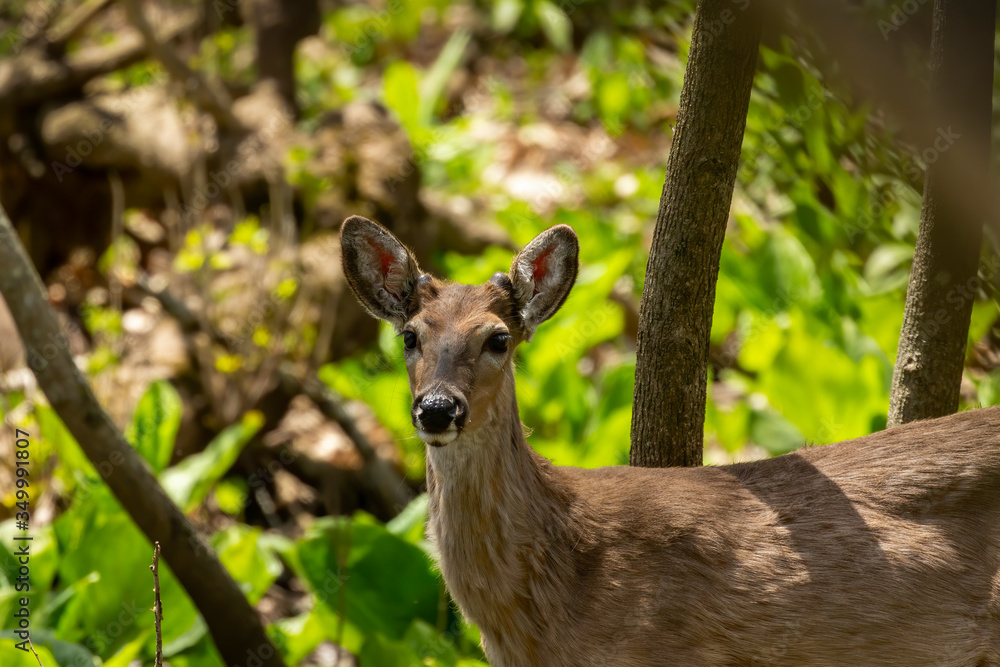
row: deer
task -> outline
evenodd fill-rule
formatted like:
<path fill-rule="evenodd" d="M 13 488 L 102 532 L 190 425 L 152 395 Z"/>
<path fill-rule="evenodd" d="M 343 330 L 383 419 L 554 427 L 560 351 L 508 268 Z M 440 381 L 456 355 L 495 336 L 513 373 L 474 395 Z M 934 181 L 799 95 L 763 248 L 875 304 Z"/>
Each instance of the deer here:
<path fill-rule="evenodd" d="M 588 469 L 554 465 L 529 446 L 516 403 L 513 354 L 565 301 L 577 275 L 579 242 L 572 228 L 559 224 L 538 235 L 514 257 L 509 271 L 478 285 L 450 283 L 422 272 L 413 254 L 383 226 L 355 215 L 341 227 L 342 265 L 349 286 L 368 313 L 392 325 L 401 338 L 412 397 L 411 422 L 426 445 L 427 533 L 447 589 L 465 617 L 479 626 L 485 655 L 494 666 L 824 665 L 977 666 L 1000 664 L 1000 408 L 985 408 L 899 426 L 842 443 L 808 447 L 774 458 L 731 465 L 656 469 L 622 466 Z"/>

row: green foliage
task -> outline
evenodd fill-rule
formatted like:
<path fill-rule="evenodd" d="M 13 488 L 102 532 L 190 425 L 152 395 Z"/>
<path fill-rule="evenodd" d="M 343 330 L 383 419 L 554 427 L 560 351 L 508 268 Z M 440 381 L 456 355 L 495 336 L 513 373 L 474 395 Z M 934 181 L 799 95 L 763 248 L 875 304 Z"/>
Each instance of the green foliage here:
<path fill-rule="evenodd" d="M 459 6 L 444 0 L 389 1 L 377 4 L 339 3 L 324 13 L 319 37 L 303 43 L 295 63 L 304 132 L 349 101 L 378 99 L 393 113 L 409 136 L 426 191 L 471 203 L 477 219 L 494 221 L 520 246 L 552 224 L 569 223 L 581 238 L 581 272 L 565 306 L 516 352 L 516 379 L 520 411 L 534 448 L 559 464 L 593 466 L 627 463 L 635 364 L 629 304 L 640 295 L 690 37 L 691 2 L 625 6 L 590 1 L 494 0 Z M 921 204 L 919 163 L 865 107 L 815 67 L 801 47 L 782 37 L 763 46 L 748 115 L 732 215 L 722 252 L 711 332 L 713 355 L 706 420 L 707 461 L 780 454 L 802 446 L 860 436 L 884 427 L 891 377 Z M 334 642 L 359 657 L 361 666 L 483 665 L 477 630 L 464 624 L 448 599 L 423 537 L 428 498 L 421 496 L 385 526 L 366 514 L 315 519 L 298 538 L 244 523 L 253 484 L 229 471 L 263 421 L 252 411 L 218 435 L 204 450 L 171 465 L 181 420 L 181 398 L 168 382 L 154 382 L 139 402 L 126 436 L 182 510 L 196 517 L 215 509 L 209 542 L 253 604 L 292 576 L 307 592 L 305 604 L 267 628 L 289 665 L 297 665 L 324 642 Z M 22 394 L 0 396 L 3 415 L 19 414 L 38 435 L 34 453 L 52 472 L 37 491 L 58 496 L 60 512 L 52 525 L 33 527 L 31 598 L 35 642 L 45 666 L 70 663 L 124 667 L 152 657 L 150 546 L 103 483 L 116 468 L 92 466 L 51 408 L 41 403 L 25 413 Z M 228 380 L 247 376 L 267 358 L 311 358 L 316 331 L 282 331 L 281 308 L 302 291 L 301 275 L 281 262 L 268 226 L 249 215 L 224 232 L 209 225 L 189 227 L 174 260 L 174 269 L 212 305 L 223 305 L 246 286 L 211 289 L 211 278 L 233 267 L 236 253 L 259 262 L 268 314 L 252 326 L 223 332 L 247 344 L 236 354 L 214 347 L 210 362 Z M 414 436 L 401 342 L 385 324 L 371 347 L 319 370 L 321 379 L 346 398 L 364 401 L 396 440 L 411 479 L 424 475 L 424 445 Z M 165 656 L 174 667 L 220 667 L 222 663 L 195 608 L 167 565 L 161 561 Z M 202 41 L 193 65 L 237 88 L 253 82 L 250 29 L 225 27 Z M 554 133 L 553 159 L 540 168 L 556 176 L 558 194 L 516 195 L 493 172 L 513 149 L 531 158 L 539 128 Z M 120 313 L 105 302 L 86 303 L 80 312 L 94 346 L 86 370 L 95 376 L 119 363 L 125 336 Z M 0 665 L 35 665 L 34 657 L 11 648 L 16 575 L 10 540 L 16 525 L 7 520 L 0 532 Z M 510 266 L 510 249 L 491 248 L 475 256 L 438 252 L 432 261 L 448 279 L 475 284 Z M 285 158 L 286 176 L 308 211 L 335 184 L 309 170 L 317 148 L 296 145 Z M 100 259 L 99 270 L 127 281 L 138 268 L 138 246 L 121 239 Z M 105 78 L 111 90 L 165 81 L 161 67 L 142 61 Z M 1000 313 L 983 288 L 976 290 L 969 347 L 985 335 Z M 977 405 L 1000 405 L 1000 371 L 968 372 Z M 564 144 L 592 135 L 605 137 L 611 150 L 582 159 Z M 18 40 L 20 25 L 0 25 L 0 54 L 9 53 Z M 521 166 L 509 159 L 500 171 Z"/>
<path fill-rule="evenodd" d="M 287 567 L 309 588 L 312 608 L 299 616 L 282 619 L 267 629 L 291 665 L 297 663 L 323 641 L 336 641 L 358 655 L 396 660 L 369 664 L 425 664 L 460 667 L 481 664 L 478 643 L 448 604 L 443 584 L 423 541 L 427 499 L 422 495 L 386 526 L 366 515 L 317 519 L 301 538 L 295 541 L 240 523 L 217 530 L 208 541 L 226 568 L 241 585 L 250 602 L 257 603 Z M 124 666 L 136 659 L 149 659 L 152 651 L 150 546 L 101 479 L 122 472 L 113 468 L 97 470 L 84 459 L 77 444 L 50 410 L 39 410 L 42 433 L 50 448 L 61 453 L 57 478 L 76 481 L 67 508 L 51 526 L 33 528 L 30 593 L 16 593 L 17 562 L 5 545 L 13 543 L 14 521 L 0 523 L 0 629 L 17 627 L 13 613 L 19 596 L 31 597 L 32 633 L 41 656 L 53 658 L 51 663 Z M 225 430 L 202 452 L 162 471 L 160 478 L 171 497 L 189 512 L 196 510 L 228 469 L 245 443 L 260 428 L 260 416 L 249 412 L 240 423 Z M 164 656 L 176 665 L 221 667 L 222 663 L 210 642 L 204 622 L 164 560 L 160 563 L 161 596 L 166 613 L 163 625 Z M 168 460 L 179 418 L 174 390 L 164 383 L 154 383 L 138 404 L 129 440 L 154 468 Z M 20 664 L 21 655 L 4 643 L 4 664 Z"/>

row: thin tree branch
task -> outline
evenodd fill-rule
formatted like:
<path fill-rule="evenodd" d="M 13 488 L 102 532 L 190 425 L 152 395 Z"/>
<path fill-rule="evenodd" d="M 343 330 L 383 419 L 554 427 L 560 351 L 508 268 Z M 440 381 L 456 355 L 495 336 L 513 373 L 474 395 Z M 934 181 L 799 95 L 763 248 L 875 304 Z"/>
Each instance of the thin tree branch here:
<path fill-rule="evenodd" d="M 56 22 L 45 34 L 45 39 L 50 47 L 62 48 L 70 41 L 76 38 L 90 22 L 112 4 L 112 0 L 90 0 L 74 8 L 67 17 Z"/>
<path fill-rule="evenodd" d="M 154 607 L 153 607 L 156 642 L 156 649 L 154 667 L 162 667 L 162 631 L 161 627 L 163 618 L 162 611 L 162 605 L 160 597 L 159 569 L 160 544 L 157 540 L 154 545 L 154 549 L 152 561 L 150 568 L 153 574 L 154 580 Z"/>
<path fill-rule="evenodd" d="M 40 667 L 44 667 L 39 655 L 34 647 L 32 642 L 29 636 L 28 643 L 30 648 Z"/>
<path fill-rule="evenodd" d="M 239 587 L 196 529 L 165 493 L 147 464 L 128 443 L 99 404 L 90 387 L 69 354 L 69 340 L 49 306 L 46 291 L 4 211 L 0 208 L 0 288 L 24 344 L 27 360 L 49 402 L 92 463 L 100 470 L 110 470 L 103 480 L 136 524 L 151 541 L 161 543 L 165 559 L 199 610 L 224 661 L 231 665 L 245 664 L 249 652 L 262 667 L 283 667 L 283 660 L 264 630 L 259 617 Z"/>
<path fill-rule="evenodd" d="M 0 108 L 32 105 L 80 88 L 91 79 L 113 72 L 136 63 L 147 57 L 146 47 L 140 34 L 132 29 L 121 31 L 113 44 L 102 47 L 90 47 L 71 54 L 60 60 L 49 59 L 37 50 L 27 50 L 16 57 L 0 60 Z M 181 17 L 171 20 L 159 31 L 162 42 L 167 43 L 196 26 L 200 20 L 196 12 L 185 12 Z"/>

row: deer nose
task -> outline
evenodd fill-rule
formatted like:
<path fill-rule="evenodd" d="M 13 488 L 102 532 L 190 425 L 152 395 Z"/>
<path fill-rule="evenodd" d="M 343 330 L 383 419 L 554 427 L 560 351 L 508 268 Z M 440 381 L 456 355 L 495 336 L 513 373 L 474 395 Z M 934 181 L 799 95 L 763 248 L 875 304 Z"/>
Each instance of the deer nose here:
<path fill-rule="evenodd" d="M 441 395 L 429 395 L 420 399 L 414 411 L 414 416 L 418 427 L 425 431 L 432 433 L 440 433 L 446 430 L 455 420 L 458 413 L 458 405 L 454 398 Z"/>

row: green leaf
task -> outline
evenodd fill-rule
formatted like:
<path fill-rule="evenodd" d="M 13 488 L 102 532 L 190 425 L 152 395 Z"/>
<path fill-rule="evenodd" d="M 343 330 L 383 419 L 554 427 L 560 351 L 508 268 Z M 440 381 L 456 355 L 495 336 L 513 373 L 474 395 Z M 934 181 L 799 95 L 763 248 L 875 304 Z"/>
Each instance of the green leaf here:
<path fill-rule="evenodd" d="M 572 46 L 572 25 L 566 13 L 557 5 L 549 0 L 542 0 L 535 5 L 536 15 L 542 30 L 548 40 L 558 50 L 564 52 L 570 51 Z"/>
<path fill-rule="evenodd" d="M 447 636 L 439 632 L 437 628 L 423 620 L 415 619 L 407 631 L 405 637 L 406 642 L 411 646 L 420 658 L 423 664 L 446 666 L 455 665 L 459 657 L 458 652 L 453 641 Z"/>
<path fill-rule="evenodd" d="M 129 667 L 134 661 L 139 660 L 151 637 L 153 630 L 150 628 L 140 633 L 136 637 L 136 638 L 124 645 L 111 657 L 104 661 L 102 667 Z"/>
<path fill-rule="evenodd" d="M 424 664 L 418 654 L 407 642 L 392 640 L 378 634 L 376 634 L 367 638 L 359 656 L 359 664 L 363 666 L 394 667 L 416 667 Z"/>
<path fill-rule="evenodd" d="M 402 537 L 411 543 L 416 544 L 424 539 L 424 528 L 427 518 L 427 512 L 429 497 L 425 492 L 415 498 L 395 517 L 386 524 L 387 530 L 393 534 Z"/>
<path fill-rule="evenodd" d="M 321 643 L 332 635 L 335 631 L 332 625 L 326 624 L 319 613 L 314 610 L 292 617 L 283 618 L 270 625 L 267 632 L 276 645 L 281 651 L 286 663 L 290 665 L 297 665 Z"/>
<path fill-rule="evenodd" d="M 878 246 L 871 254 L 864 266 L 864 277 L 872 294 L 879 294 L 902 288 L 907 284 L 909 276 L 909 263 L 913 260 L 914 246 L 907 244 L 885 244 Z"/>
<path fill-rule="evenodd" d="M 101 664 L 100 660 L 86 648 L 78 644 L 57 639 L 51 630 L 35 627 L 31 631 L 32 643 L 41 656 L 41 648 L 50 651 L 54 659 L 54 663 L 44 663 L 46 667 L 50 664 L 78 667 L 84 667 L 91 664 L 95 667 Z M 0 636 L 5 640 L 10 636 L 9 631 L 0 632 Z"/>
<path fill-rule="evenodd" d="M 167 494 L 185 513 L 193 510 L 203 501 L 214 484 L 220 480 L 233 465 L 244 447 L 260 428 L 263 423 L 263 417 L 259 412 L 251 411 L 244 416 L 241 422 L 224 430 L 200 453 L 188 457 L 176 465 L 164 471 L 160 476 L 160 482 Z"/>
<path fill-rule="evenodd" d="M 627 76 L 619 71 L 601 79 L 597 87 L 597 101 L 601 118 L 612 127 L 620 122 L 621 118 L 626 114 L 630 106 L 631 90 Z"/>
<path fill-rule="evenodd" d="M 1 639 L 0 644 L 0 663 L 5 667 L 38 667 L 38 662 L 32 653 L 23 651 L 15 647 L 15 643 L 21 641 L 9 635 L 9 631 L 0 632 Z M 43 665 L 47 667 L 54 665 L 59 665 L 52 653 L 45 646 L 36 646 L 36 650 Z"/>
<path fill-rule="evenodd" d="M 173 386 L 168 381 L 156 381 L 149 388 L 140 400 L 133 420 L 127 432 L 127 438 L 137 451 L 151 466 L 156 474 L 162 472 L 169 464 L 182 414 L 182 406 L 180 398 Z"/>
<path fill-rule="evenodd" d="M 498 0 L 493 4 L 492 17 L 492 23 L 493 29 L 502 34 L 509 33 L 517 24 L 524 10 L 524 4 L 523 0 Z"/>
<path fill-rule="evenodd" d="M 50 406 L 35 406 L 35 415 L 38 422 L 40 434 L 52 447 L 62 464 L 73 471 L 77 471 L 87 477 L 97 479 L 99 475 L 94 467 L 56 413 Z M 66 481 L 75 481 L 74 475 L 68 475 Z"/>
<path fill-rule="evenodd" d="M 418 88 L 418 78 L 416 69 L 406 61 L 397 61 L 388 66 L 383 75 L 383 94 L 386 105 L 396 113 L 402 125 L 412 137 L 420 126 L 420 118 L 418 110 L 420 102 Z"/>
<path fill-rule="evenodd" d="M 790 422 L 781 415 L 771 410 L 753 411 L 750 421 L 750 436 L 752 440 L 773 455 L 783 454 L 797 449 L 805 445 L 805 439 L 801 432 Z"/>
<path fill-rule="evenodd" d="M 252 604 L 257 603 L 282 571 L 282 566 L 274 551 L 266 547 L 260 538 L 262 534 L 261 529 L 240 524 L 221 530 L 213 535 L 211 542 L 223 564 L 239 584 Z"/>
<path fill-rule="evenodd" d="M 401 638 L 414 619 L 421 618 L 430 623 L 436 622 L 441 591 L 441 583 L 430 559 L 422 550 L 390 532 L 367 515 L 360 514 L 353 519 L 329 517 L 317 520 L 299 544 L 298 557 L 307 580 L 321 602 L 334 612 L 344 605 L 346 619 L 366 634 L 381 633 L 392 639 Z"/>
<path fill-rule="evenodd" d="M 471 36 L 467 30 L 462 29 L 454 33 L 442 49 L 439 55 L 419 86 L 419 101 L 417 111 L 417 124 L 425 127 L 431 125 L 435 110 L 444 92 L 451 75 L 459 65 Z"/>

